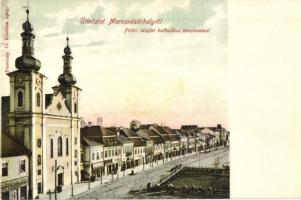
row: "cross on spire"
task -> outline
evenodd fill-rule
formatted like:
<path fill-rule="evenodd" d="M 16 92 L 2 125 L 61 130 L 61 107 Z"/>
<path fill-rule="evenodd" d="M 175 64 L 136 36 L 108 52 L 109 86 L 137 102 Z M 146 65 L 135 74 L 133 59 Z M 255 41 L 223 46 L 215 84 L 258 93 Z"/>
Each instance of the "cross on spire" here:
<path fill-rule="evenodd" d="M 68 34 L 66 40 L 67 42 L 67 46 L 69 46 L 69 39 Z"/>
<path fill-rule="evenodd" d="M 27 21 L 29 21 L 29 9 L 26 9 L 27 17 Z"/>
<path fill-rule="evenodd" d="M 26 6 L 23 6 L 24 9 L 26 9 L 27 17 L 27 21 L 29 21 L 29 8 L 30 10 L 29 0 L 26 1 Z"/>

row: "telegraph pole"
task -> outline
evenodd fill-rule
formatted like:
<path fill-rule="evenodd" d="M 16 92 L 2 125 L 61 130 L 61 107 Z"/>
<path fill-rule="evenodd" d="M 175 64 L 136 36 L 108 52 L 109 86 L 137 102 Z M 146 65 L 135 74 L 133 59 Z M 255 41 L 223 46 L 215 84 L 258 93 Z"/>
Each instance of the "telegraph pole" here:
<path fill-rule="evenodd" d="M 101 169 L 101 185 L 103 182 L 102 178 L 103 174 L 103 169 Z"/>
<path fill-rule="evenodd" d="M 57 187 L 57 160 L 55 160 L 55 185 L 54 189 L 55 195 L 55 200 L 57 200 L 57 192 L 56 189 L 57 191 L 56 185 Z"/>

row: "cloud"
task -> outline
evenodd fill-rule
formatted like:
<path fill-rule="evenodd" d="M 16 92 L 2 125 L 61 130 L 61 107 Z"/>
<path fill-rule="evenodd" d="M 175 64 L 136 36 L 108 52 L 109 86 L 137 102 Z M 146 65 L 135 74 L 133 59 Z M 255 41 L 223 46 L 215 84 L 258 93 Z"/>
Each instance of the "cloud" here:
<path fill-rule="evenodd" d="M 80 47 L 95 46 L 102 46 L 106 44 L 107 43 L 103 40 L 101 41 L 91 41 L 90 43 L 86 44 L 77 44 L 71 46 L 73 47 Z"/>
<path fill-rule="evenodd" d="M 43 37 L 54 37 L 62 34 L 57 32 L 52 32 L 54 33 L 51 33 L 43 35 Z"/>
<path fill-rule="evenodd" d="M 225 10 L 226 6 L 225 1 L 215 0 L 204 1 L 202 0 L 191 0 L 190 4 L 188 8 L 184 7 L 185 8 L 175 7 L 171 9 L 171 10 L 160 15 L 163 19 L 165 23 L 171 23 L 171 26 L 183 28 L 192 28 L 199 27 L 203 26 L 208 19 L 216 14 L 214 7 L 219 6 L 217 5 L 222 5 Z"/>

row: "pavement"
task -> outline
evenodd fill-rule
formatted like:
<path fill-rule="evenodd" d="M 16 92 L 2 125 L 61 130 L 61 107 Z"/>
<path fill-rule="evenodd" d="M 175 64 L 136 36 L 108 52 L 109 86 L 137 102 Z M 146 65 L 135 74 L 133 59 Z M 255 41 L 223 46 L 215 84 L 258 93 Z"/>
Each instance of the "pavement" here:
<path fill-rule="evenodd" d="M 135 190 L 140 190 L 146 187 L 147 183 L 157 184 L 161 178 L 169 174 L 169 170 L 173 167 L 178 164 L 182 164 L 183 166 L 206 167 L 214 167 L 217 159 L 219 160 L 219 164 L 221 165 L 225 164 L 229 165 L 229 147 L 222 147 L 207 153 L 191 154 L 174 158 L 164 162 L 164 164 L 162 160 L 157 163 L 154 163 L 152 168 L 149 164 L 145 164 L 143 170 L 143 165 L 137 166 L 134 170 L 137 174 L 133 176 L 129 175 L 133 169 L 127 169 L 124 173 L 119 171 L 118 175 L 113 175 L 113 180 L 111 175 L 107 176 L 103 176 L 102 184 L 100 180 L 90 183 L 90 190 L 89 187 L 89 182 L 82 182 L 74 185 L 74 196 L 71 196 L 71 186 L 64 186 L 63 192 L 57 194 L 57 199 L 104 199 L 127 199 L 133 197 L 128 191 Z M 43 195 L 38 197 L 41 199 L 50 199 L 50 195 Z M 51 199 L 54 199 L 54 194 L 51 194 Z"/>

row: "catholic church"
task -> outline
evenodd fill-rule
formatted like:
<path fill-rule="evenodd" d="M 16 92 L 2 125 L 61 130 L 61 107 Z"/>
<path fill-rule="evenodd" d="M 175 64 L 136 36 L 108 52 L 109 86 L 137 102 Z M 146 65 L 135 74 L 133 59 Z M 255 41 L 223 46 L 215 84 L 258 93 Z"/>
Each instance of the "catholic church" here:
<path fill-rule="evenodd" d="M 33 27 L 29 20 L 29 10 L 26 10 L 27 16 L 27 20 L 23 23 L 22 41 L 22 55 L 15 60 L 15 64 L 16 70 L 8 74 L 10 81 L 10 96 L 2 97 L 2 135 L 5 134 L 17 144 L 28 150 L 28 197 L 36 198 L 40 194 L 44 194 L 54 191 L 55 187 L 71 185 L 80 181 L 80 130 L 79 97 L 81 89 L 76 84 L 76 79 L 72 72 L 72 53 L 69 44 L 69 38 L 66 39 L 66 46 L 63 51 L 63 73 L 58 76 L 59 85 L 53 86 L 53 94 L 45 94 L 44 87 L 46 76 L 39 72 L 42 63 L 34 56 L 34 40 Z"/>

